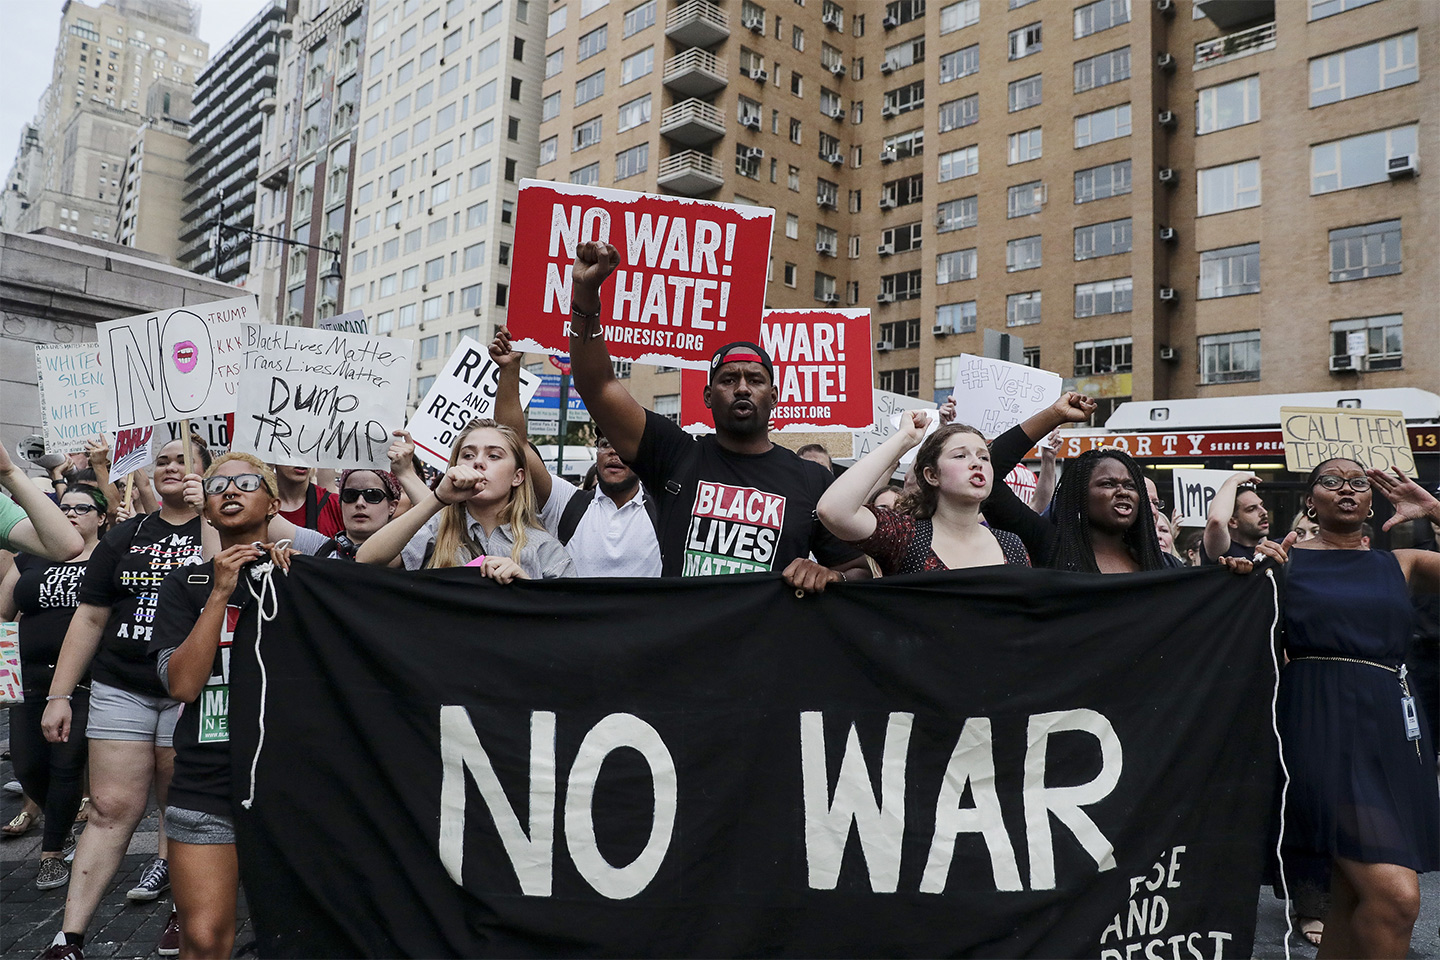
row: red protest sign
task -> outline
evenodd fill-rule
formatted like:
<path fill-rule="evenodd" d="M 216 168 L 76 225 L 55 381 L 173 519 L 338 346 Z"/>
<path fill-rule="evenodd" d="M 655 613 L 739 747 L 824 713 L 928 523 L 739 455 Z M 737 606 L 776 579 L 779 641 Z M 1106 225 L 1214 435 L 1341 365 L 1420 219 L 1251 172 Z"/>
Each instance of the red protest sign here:
<path fill-rule="evenodd" d="M 568 353 L 572 268 L 577 244 L 593 240 L 608 242 L 617 249 L 621 262 L 601 290 L 601 316 L 612 358 L 702 369 L 716 348 L 733 340 L 756 339 L 763 310 L 773 218 L 772 209 L 523 179 L 519 194 L 506 321 L 517 349 L 547 353 Z"/>
<path fill-rule="evenodd" d="M 870 311 L 866 309 L 836 309 L 828 310 L 773 310 L 764 312 L 759 342 L 772 357 L 778 400 L 771 417 L 771 427 L 777 431 L 844 432 L 869 429 L 874 423 Z M 682 372 L 681 426 L 693 432 L 707 432 L 715 428 L 711 412 L 704 402 L 704 390 L 708 383 L 708 371 L 688 369 Z"/>

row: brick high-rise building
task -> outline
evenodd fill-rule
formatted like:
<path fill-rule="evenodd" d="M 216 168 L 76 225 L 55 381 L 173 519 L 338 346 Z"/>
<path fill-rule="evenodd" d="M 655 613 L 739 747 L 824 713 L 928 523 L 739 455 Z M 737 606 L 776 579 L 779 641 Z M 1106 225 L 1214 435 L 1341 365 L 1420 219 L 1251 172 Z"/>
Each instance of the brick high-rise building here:
<path fill-rule="evenodd" d="M 1122 400 L 1440 384 L 1439 181 L 1420 164 L 1440 162 L 1440 74 L 1431 66 L 1440 50 L 1440 4 L 1417 0 L 963 0 L 932 2 L 565 0 L 549 5 L 538 175 L 543 178 L 764 205 L 777 210 L 768 296 L 771 308 L 867 305 L 873 312 L 878 387 L 936 398 L 950 390 L 954 356 L 981 353 L 986 329 L 1023 337 L 1023 360 L 1060 373 L 1104 400 L 1099 419 Z M 634 366 L 630 385 L 639 400 L 663 412 L 678 410 L 679 375 Z"/>

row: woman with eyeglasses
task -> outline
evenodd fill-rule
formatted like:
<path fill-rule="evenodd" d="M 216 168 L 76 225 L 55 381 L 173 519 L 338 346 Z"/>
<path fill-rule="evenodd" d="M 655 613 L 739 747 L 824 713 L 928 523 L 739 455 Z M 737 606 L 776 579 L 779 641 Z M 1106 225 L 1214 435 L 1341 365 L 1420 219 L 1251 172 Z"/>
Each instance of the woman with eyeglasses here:
<path fill-rule="evenodd" d="M 91 555 L 105 529 L 108 501 L 98 489 L 76 488 L 61 496 L 58 508 L 84 540 L 83 550 L 72 560 L 59 562 L 22 552 L 0 584 L 0 620 L 14 620 L 19 613 L 19 643 L 25 699 L 10 709 L 10 749 L 16 776 L 27 795 L 42 808 L 44 830 L 36 885 L 41 891 L 60 887 L 69 882 L 70 870 L 65 856 L 74 850 L 70 832 L 82 800 L 87 740 L 77 736 L 69 743 L 50 744 L 40 727 L 46 697 L 67 628 L 78 604 L 78 588 Z M 71 709 L 81 724 L 88 714 L 89 682 L 85 676 L 76 687 Z M 9 835 L 24 834 L 34 825 L 34 815 L 24 811 L 2 829 Z"/>
<path fill-rule="evenodd" d="M 383 527 L 394 517 L 401 494 L 400 481 L 389 471 L 355 469 L 342 472 L 340 484 L 340 498 L 343 529 L 333 537 L 334 548 L 327 555 L 341 559 L 354 560 L 359 549 L 372 535 Z"/>
<path fill-rule="evenodd" d="M 1404 660 L 1413 617 L 1410 593 L 1440 591 L 1440 554 L 1417 550 L 1371 551 L 1361 537 L 1377 489 L 1393 503 L 1397 513 L 1384 527 L 1423 517 L 1440 522 L 1440 502 L 1402 474 L 1368 470 L 1352 459 L 1330 459 L 1316 466 L 1308 478 L 1305 510 L 1318 530 L 1290 548 L 1284 608 L 1288 662 L 1281 674 L 1278 711 L 1284 758 L 1290 775 L 1282 847 L 1287 863 L 1318 857 L 1330 861 L 1331 904 L 1319 950 L 1319 957 L 1405 957 L 1419 908 L 1418 872 L 1440 869 L 1440 800 L 1428 727 L 1410 690 Z"/>
<path fill-rule="evenodd" d="M 132 833 L 143 815 L 152 784 L 162 809 L 168 793 L 174 757 L 173 733 L 182 705 L 167 694 L 148 654 L 160 583 L 170 571 L 202 561 L 202 520 L 185 501 L 185 450 L 179 439 L 162 446 L 154 462 L 153 480 L 162 509 L 121 523 L 94 548 L 76 597 L 80 602 L 69 624 L 50 685 L 42 723 L 47 740 L 61 744 L 84 734 L 89 740 L 91 810 L 77 846 L 61 932 L 45 956 L 81 957 L 84 933 L 127 848 Z M 133 901 L 154 901 L 168 886 L 168 843 L 162 817 L 158 853 L 126 895 Z M 88 667 L 93 673 L 85 730 L 75 729 L 73 697 Z M 208 468 L 211 455 L 201 440 L 191 437 L 196 464 Z M 160 943 L 164 951 L 175 938 L 174 917 Z"/>

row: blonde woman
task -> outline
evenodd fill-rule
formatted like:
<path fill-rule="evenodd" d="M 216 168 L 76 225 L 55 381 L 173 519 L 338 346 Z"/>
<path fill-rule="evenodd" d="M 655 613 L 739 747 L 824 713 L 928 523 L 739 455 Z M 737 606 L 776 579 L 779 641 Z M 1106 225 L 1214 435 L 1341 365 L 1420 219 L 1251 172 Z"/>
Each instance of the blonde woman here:
<path fill-rule="evenodd" d="M 447 470 L 435 489 L 374 534 L 359 549 L 356 559 L 361 563 L 390 564 L 398 555 L 409 570 L 475 565 L 487 577 L 506 584 L 518 579 L 546 579 L 575 576 L 573 565 L 564 547 L 544 530 L 539 520 L 533 487 L 524 467 L 526 447 L 516 432 L 491 420 L 475 420 L 456 436 Z M 405 484 L 414 467 L 405 457 L 391 459 L 398 477 Z"/>

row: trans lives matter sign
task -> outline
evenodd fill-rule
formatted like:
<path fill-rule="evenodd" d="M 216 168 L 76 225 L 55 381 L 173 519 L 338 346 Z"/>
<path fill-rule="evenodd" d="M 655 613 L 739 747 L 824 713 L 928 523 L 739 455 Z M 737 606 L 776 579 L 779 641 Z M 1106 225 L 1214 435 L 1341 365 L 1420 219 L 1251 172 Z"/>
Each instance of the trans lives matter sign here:
<path fill-rule="evenodd" d="M 211 414 L 233 413 L 236 408 L 236 392 L 241 366 L 241 325 L 260 320 L 255 296 L 179 308 L 96 324 L 102 364 L 110 374 L 106 397 L 112 429 L 120 430 Z"/>
<path fill-rule="evenodd" d="M 474 419 L 493 419 L 500 371 L 486 348 L 469 336 L 461 339 L 458 347 L 450 356 L 406 426 L 416 446 L 417 455 L 425 462 L 441 470 L 447 468 L 452 444 L 458 432 Z M 529 403 L 539 384 L 540 378 L 522 367 L 520 371 L 520 401 L 522 406 Z"/>
<path fill-rule="evenodd" d="M 1415 472 L 1415 463 L 1408 436 L 1404 412 L 1394 411 L 1324 408 L 1280 407 L 1280 418 L 1287 470 L 1305 473 L 1324 460 L 1340 457 L 1356 460 L 1365 467 L 1388 471 L 1395 466 L 1412 477 Z"/>
<path fill-rule="evenodd" d="M 957 420 L 975 427 L 988 439 L 993 439 L 1054 402 L 1061 392 L 1063 380 L 1059 375 L 1030 366 L 984 357 L 963 354 L 954 360 L 954 385 L 952 393 L 956 400 Z"/>
<path fill-rule="evenodd" d="M 866 309 L 840 309 L 832 310 L 766 310 L 758 340 L 773 360 L 777 402 L 771 414 L 771 427 L 777 431 L 843 432 L 870 427 L 873 414 L 870 311 Z M 713 416 L 703 400 L 709 370 L 687 370 L 682 373 L 682 427 L 695 433 L 714 430 Z"/>
<path fill-rule="evenodd" d="M 37 345 L 35 349 L 42 431 L 47 453 L 84 452 L 88 440 L 111 433 L 106 409 L 106 377 L 96 342 Z"/>
<path fill-rule="evenodd" d="M 232 449 L 253 453 L 268 463 L 326 468 L 363 467 L 389 469 L 388 449 L 392 431 L 403 423 L 413 342 L 403 339 L 266 324 L 246 324 L 243 329 L 242 363 Z"/>
<path fill-rule="evenodd" d="M 760 332 L 774 213 L 772 209 L 523 179 L 519 195 L 507 318 L 517 349 L 549 353 L 568 353 L 572 270 L 577 244 L 593 240 L 611 243 L 618 251 L 620 263 L 601 289 L 601 315 L 610 354 L 616 359 L 703 368 L 716 348 L 732 340 L 756 340 Z"/>
<path fill-rule="evenodd" d="M 250 617 L 232 647 L 230 732 L 237 810 L 239 860 L 261 956 L 660 956 L 1232 958 L 1250 956 L 1275 770 L 1275 741 L 1269 721 L 1274 583 L 1266 573 L 1241 578 L 1218 568 L 1101 578 L 1002 566 L 837 586 L 799 602 L 778 576 L 631 581 L 621 589 L 576 579 L 496 585 L 463 568 L 407 576 L 403 571 L 296 557 L 288 577 L 276 576 L 277 617 L 264 625 L 264 676 L 264 745 L 258 739 L 262 684 Z"/>

